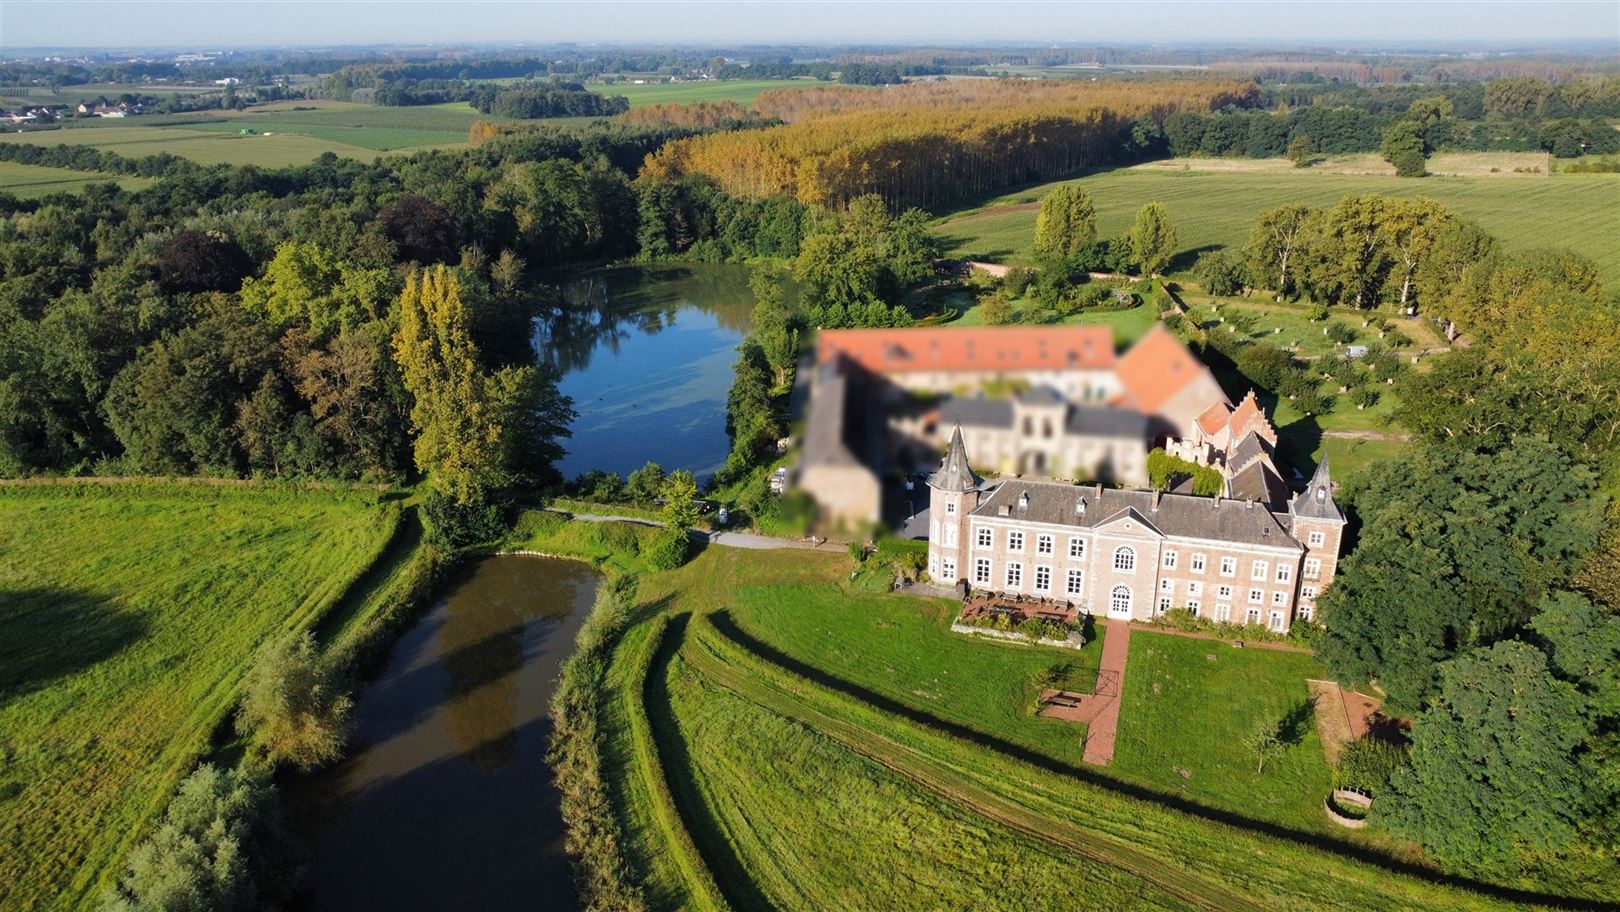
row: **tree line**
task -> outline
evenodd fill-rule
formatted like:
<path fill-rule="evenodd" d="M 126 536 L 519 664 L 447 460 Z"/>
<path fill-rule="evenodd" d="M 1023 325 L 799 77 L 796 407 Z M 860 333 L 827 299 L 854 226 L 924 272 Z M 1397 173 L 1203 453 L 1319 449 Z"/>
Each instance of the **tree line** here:
<path fill-rule="evenodd" d="M 670 143 L 649 158 L 642 171 L 651 177 L 668 180 L 701 173 L 711 177 L 730 194 L 750 196 L 787 195 L 809 204 L 841 209 L 856 197 L 876 193 L 894 211 L 1052 177 L 1122 158 L 1138 157 L 1132 125 L 1139 118 L 1155 121 L 1183 107 L 1203 109 L 1242 96 L 1240 87 L 1188 82 L 1096 86 L 1070 83 L 996 83 L 966 85 L 919 83 L 880 93 L 851 90 L 810 89 L 765 93 L 755 105 L 759 111 L 789 123 L 766 129 L 704 135 Z"/>

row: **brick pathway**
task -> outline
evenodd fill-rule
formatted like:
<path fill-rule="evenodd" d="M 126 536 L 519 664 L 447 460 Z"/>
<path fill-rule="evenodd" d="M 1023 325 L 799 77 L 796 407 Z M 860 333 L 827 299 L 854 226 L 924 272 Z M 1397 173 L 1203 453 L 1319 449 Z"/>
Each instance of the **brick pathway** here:
<path fill-rule="evenodd" d="M 1039 711 L 1042 716 L 1084 723 L 1088 726 L 1084 742 L 1083 761 L 1095 765 L 1109 765 L 1114 753 L 1125 670 L 1129 647 L 1130 624 L 1098 618 L 1095 622 L 1106 629 L 1096 688 L 1093 693 L 1080 696 L 1076 706 L 1048 706 Z"/>

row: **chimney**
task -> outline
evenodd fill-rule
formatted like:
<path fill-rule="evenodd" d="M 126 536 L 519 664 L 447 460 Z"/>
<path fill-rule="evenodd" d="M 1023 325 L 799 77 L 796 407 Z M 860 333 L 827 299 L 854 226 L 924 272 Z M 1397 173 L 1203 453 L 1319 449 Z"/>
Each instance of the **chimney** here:
<path fill-rule="evenodd" d="M 1162 492 L 1155 488 L 1152 493 L 1151 508 L 1152 512 L 1156 512 L 1159 508 Z"/>

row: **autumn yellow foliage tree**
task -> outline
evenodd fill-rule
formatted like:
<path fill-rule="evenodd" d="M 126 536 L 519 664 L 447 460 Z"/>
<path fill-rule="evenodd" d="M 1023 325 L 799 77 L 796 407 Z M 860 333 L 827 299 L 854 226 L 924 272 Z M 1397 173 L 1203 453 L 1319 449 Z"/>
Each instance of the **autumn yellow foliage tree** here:
<path fill-rule="evenodd" d="M 754 104 L 758 112 L 787 122 L 767 129 L 713 133 L 671 142 L 647 158 L 642 173 L 656 179 L 675 179 L 698 173 L 708 175 L 730 194 L 746 196 L 788 195 L 808 204 L 839 208 L 861 195 L 877 194 L 895 211 L 1051 177 L 1108 161 L 1128 124 L 1139 118 L 1161 119 L 1179 110 L 1206 111 L 1252 98 L 1253 86 L 1193 81 L 1094 84 L 1069 81 L 984 80 L 910 84 L 886 89 L 818 88 L 765 93 Z"/>
<path fill-rule="evenodd" d="M 413 397 L 411 418 L 416 434 L 414 450 L 416 464 L 437 491 L 459 504 L 476 503 L 501 482 L 504 458 L 501 390 L 504 385 L 482 371 L 470 332 L 471 319 L 455 275 L 442 265 L 409 276 L 400 299 L 400 322 L 392 344 L 404 384 Z"/>

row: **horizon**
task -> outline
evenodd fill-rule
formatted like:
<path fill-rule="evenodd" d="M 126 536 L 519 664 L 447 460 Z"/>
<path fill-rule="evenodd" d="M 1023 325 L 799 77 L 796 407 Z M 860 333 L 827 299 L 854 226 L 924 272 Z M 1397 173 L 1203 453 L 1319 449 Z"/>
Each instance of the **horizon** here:
<path fill-rule="evenodd" d="M 131 52 L 206 48 L 224 51 L 288 50 L 600 47 L 719 48 L 1076 48 L 1105 47 L 1391 51 L 1519 53 L 1554 50 L 1620 54 L 1620 23 L 1609 0 L 1436 2 L 1416 4 L 1391 0 L 1289 4 L 1287 18 L 1274 15 L 1284 4 L 1268 0 L 1216 3 L 1193 0 L 1155 0 L 1127 5 L 1079 0 L 1067 4 L 1026 0 L 998 4 L 972 0 L 891 0 L 860 4 L 860 28 L 847 26 L 850 0 L 802 0 L 672 3 L 653 0 L 610 0 L 596 3 L 499 0 L 385 2 L 374 0 L 9 0 L 0 6 L 0 47 L 9 51 Z M 256 41 L 240 43 L 243 21 L 251 22 Z M 73 43 L 53 41 L 71 21 Z M 198 7 L 231 12 L 230 16 L 198 16 Z M 308 41 L 311 30 L 325 40 Z"/>

